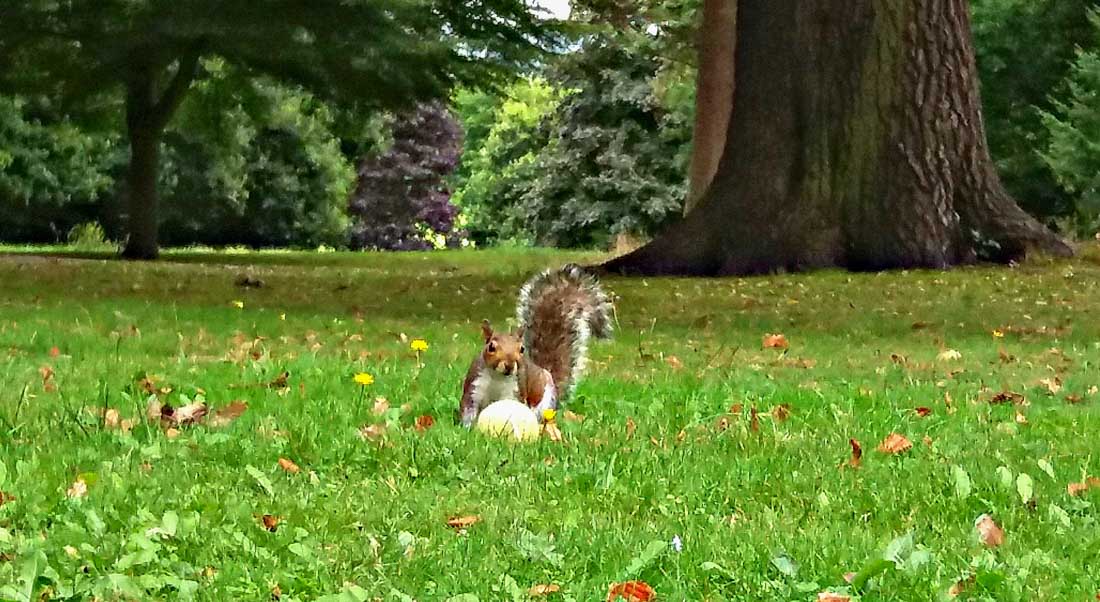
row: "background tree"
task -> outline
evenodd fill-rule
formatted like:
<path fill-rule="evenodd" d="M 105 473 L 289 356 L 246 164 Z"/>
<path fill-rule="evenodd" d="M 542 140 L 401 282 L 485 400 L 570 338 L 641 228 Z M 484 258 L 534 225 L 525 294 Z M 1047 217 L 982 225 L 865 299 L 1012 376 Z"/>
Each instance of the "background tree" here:
<path fill-rule="evenodd" d="M 455 246 L 462 235 L 454 229 L 458 209 L 450 201 L 450 192 L 446 179 L 456 168 L 462 144 L 462 131 L 457 121 L 440 102 L 423 104 L 415 110 L 397 116 L 392 127 L 392 145 L 386 152 L 364 159 L 358 173 L 358 183 L 349 205 L 349 211 L 354 218 L 351 235 L 352 248 L 392 250 L 420 250 L 432 248 L 440 236 L 448 246 Z"/>
<path fill-rule="evenodd" d="M 157 174 L 162 135 L 195 80 L 205 77 L 203 58 L 217 57 L 249 74 L 263 74 L 354 105 L 406 106 L 411 99 L 439 97 L 456 81 L 483 81 L 501 66 L 524 56 L 541 31 L 520 0 L 478 0 L 433 2 L 358 0 L 225 2 L 220 0 L 77 0 L 55 3 L 15 0 L 0 5 L 0 92 L 43 93 L 92 106 L 116 100 L 121 89 L 130 154 L 127 203 L 129 237 L 123 255 L 135 258 L 154 258 L 158 252 Z"/>
<path fill-rule="evenodd" d="M 647 274 L 740 274 L 828 266 L 871 269 L 950 266 L 982 256 L 1003 261 L 1018 258 L 1033 248 L 1069 255 L 1071 248 L 1020 209 L 1005 191 L 989 156 L 982 124 L 968 6 L 966 0 L 915 0 L 903 3 L 880 0 L 739 0 L 737 10 L 736 69 L 732 115 L 725 152 L 713 183 L 696 210 L 645 247 L 605 264 L 608 270 Z"/>
<path fill-rule="evenodd" d="M 1006 188 L 1026 211 L 1049 223 L 1055 218 L 1075 216 L 1078 194 L 1061 184 L 1054 171 L 1041 156 L 1052 142 L 1041 117 L 1042 113 L 1063 118 L 1062 108 L 1070 93 L 1067 80 L 1078 48 L 1086 50 L 1097 48 L 1100 43 L 1087 18 L 1090 9 L 1100 8 L 1097 0 L 972 0 L 974 38 L 982 97 L 983 117 L 991 154 Z M 1094 105 L 1093 111 L 1100 111 L 1100 106 Z"/>

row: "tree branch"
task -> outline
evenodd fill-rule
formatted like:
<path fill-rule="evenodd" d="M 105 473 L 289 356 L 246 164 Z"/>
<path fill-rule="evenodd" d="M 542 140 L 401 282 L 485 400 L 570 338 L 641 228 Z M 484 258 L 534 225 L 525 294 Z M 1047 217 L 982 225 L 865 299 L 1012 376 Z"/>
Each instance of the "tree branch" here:
<path fill-rule="evenodd" d="M 157 129 L 161 129 L 166 126 L 181 103 L 185 95 L 196 76 L 202 52 L 200 47 L 196 45 L 185 52 L 178 60 L 178 67 L 175 75 L 159 100 L 152 109 L 152 116 Z"/>

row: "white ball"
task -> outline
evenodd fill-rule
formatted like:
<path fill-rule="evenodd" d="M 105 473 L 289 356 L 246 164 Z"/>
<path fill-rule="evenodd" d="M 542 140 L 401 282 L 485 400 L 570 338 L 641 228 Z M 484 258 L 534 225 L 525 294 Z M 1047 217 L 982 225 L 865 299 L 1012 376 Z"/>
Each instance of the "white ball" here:
<path fill-rule="evenodd" d="M 534 411 L 524 404 L 514 400 L 501 400 L 491 404 L 482 410 L 477 419 L 477 430 L 495 436 L 511 436 L 520 441 L 527 441 L 537 439 L 540 433 L 540 424 Z"/>

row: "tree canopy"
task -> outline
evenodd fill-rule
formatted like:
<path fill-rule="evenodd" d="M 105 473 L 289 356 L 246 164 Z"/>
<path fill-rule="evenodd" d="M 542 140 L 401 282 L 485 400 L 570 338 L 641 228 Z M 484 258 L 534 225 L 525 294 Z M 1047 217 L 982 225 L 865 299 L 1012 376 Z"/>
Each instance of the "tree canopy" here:
<path fill-rule="evenodd" d="M 64 1 L 18 0 L 0 5 L 0 92 L 46 97 L 65 107 L 65 111 L 92 113 L 124 103 L 131 150 L 128 211 L 130 239 L 125 254 L 146 259 L 157 255 L 156 173 L 161 135 L 195 80 L 205 78 L 204 60 L 217 57 L 248 75 L 262 75 L 302 87 L 317 95 L 350 106 L 405 107 L 418 100 L 443 96 L 455 83 L 486 83 L 509 67 L 530 58 L 544 39 L 542 27 L 521 0 L 69 0 Z"/>

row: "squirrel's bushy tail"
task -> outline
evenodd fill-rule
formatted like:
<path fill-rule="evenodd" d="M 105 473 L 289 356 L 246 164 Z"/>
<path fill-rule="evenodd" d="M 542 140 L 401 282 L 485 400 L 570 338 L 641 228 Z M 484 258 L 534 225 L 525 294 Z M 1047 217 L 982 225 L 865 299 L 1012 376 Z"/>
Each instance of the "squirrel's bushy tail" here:
<path fill-rule="evenodd" d="M 610 300 L 595 277 L 574 263 L 561 268 L 544 271 L 527 281 L 520 290 L 517 312 L 518 323 L 524 331 L 524 342 L 530 360 L 549 371 L 557 387 L 560 399 L 566 399 L 572 392 L 587 362 L 587 348 L 590 338 L 610 338 L 612 331 L 612 309 Z"/>

